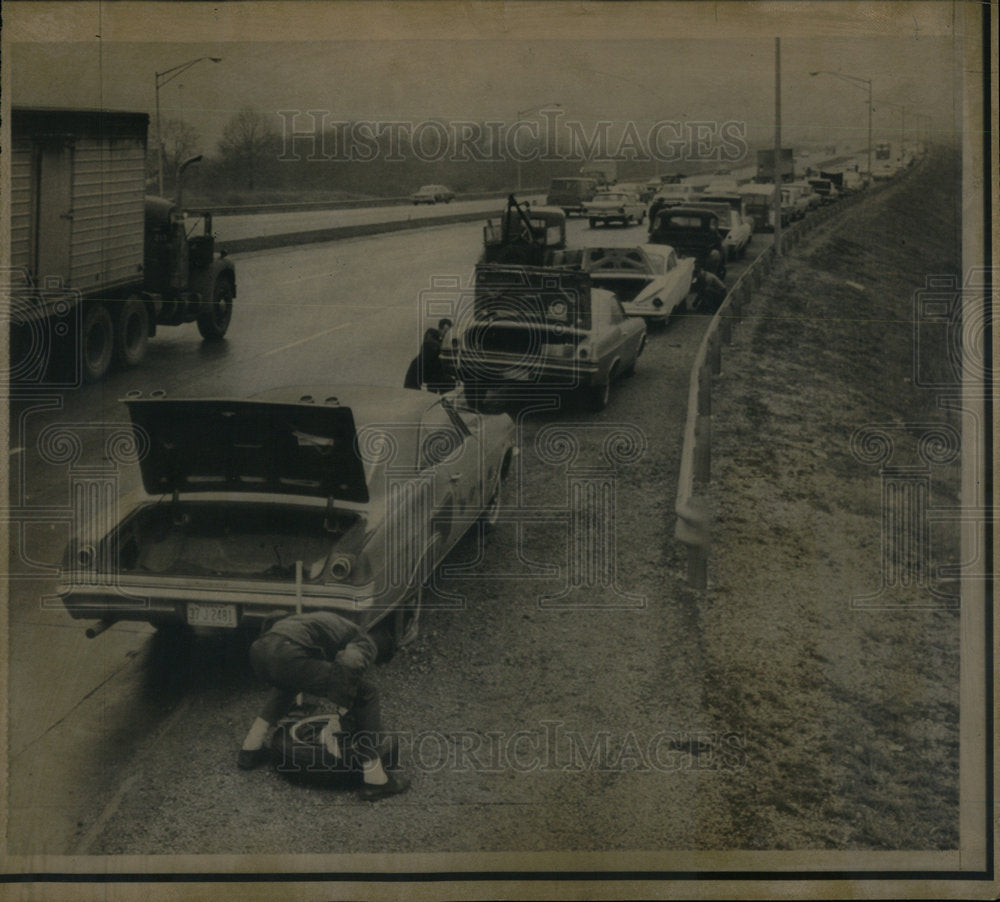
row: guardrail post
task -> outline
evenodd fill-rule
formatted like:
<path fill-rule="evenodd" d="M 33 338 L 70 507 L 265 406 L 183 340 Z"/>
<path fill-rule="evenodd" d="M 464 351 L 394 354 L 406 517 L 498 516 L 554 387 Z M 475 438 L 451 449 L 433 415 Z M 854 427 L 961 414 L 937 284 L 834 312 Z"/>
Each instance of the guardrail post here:
<path fill-rule="evenodd" d="M 711 441 L 712 435 L 710 415 L 699 415 L 696 420 L 695 433 L 694 475 L 696 480 L 704 484 L 709 483 L 711 476 Z"/>
<path fill-rule="evenodd" d="M 687 580 L 691 587 L 698 590 L 703 590 L 707 588 L 707 549 L 702 545 L 687 545 L 688 553 Z"/>
<path fill-rule="evenodd" d="M 702 365 L 699 371 L 698 396 L 698 409 L 697 411 L 699 416 L 711 416 L 711 375 L 709 367 L 707 363 Z"/>

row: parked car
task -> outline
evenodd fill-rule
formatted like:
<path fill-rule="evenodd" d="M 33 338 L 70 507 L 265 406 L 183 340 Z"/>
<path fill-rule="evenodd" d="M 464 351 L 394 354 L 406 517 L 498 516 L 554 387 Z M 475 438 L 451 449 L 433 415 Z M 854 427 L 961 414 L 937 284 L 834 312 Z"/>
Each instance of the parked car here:
<path fill-rule="evenodd" d="M 594 229 L 599 222 L 607 225 L 612 222 L 619 222 L 624 226 L 644 222 L 646 213 L 645 205 L 640 201 L 636 193 L 620 191 L 615 189 L 596 194 L 594 198 L 583 205 L 583 215 L 588 218 L 590 227 Z"/>
<path fill-rule="evenodd" d="M 718 210 L 720 220 L 720 230 L 723 235 L 723 245 L 727 252 L 727 259 L 736 259 L 744 256 L 753 236 L 753 222 L 745 213 L 745 206 L 743 198 L 739 193 L 715 192 L 710 194 L 706 191 L 698 199 L 697 204 Z"/>
<path fill-rule="evenodd" d="M 833 181 L 827 178 L 812 178 L 808 180 L 815 193 L 820 197 L 821 203 L 832 203 L 839 199 L 840 194 Z"/>
<path fill-rule="evenodd" d="M 435 204 L 439 202 L 450 203 L 455 196 L 453 191 L 444 185 L 424 185 L 417 190 L 410 198 L 413 204 L 417 205 L 422 203 Z"/>
<path fill-rule="evenodd" d="M 802 181 L 789 182 L 787 187 L 795 188 L 801 191 L 806 198 L 810 209 L 811 210 L 820 206 L 822 202 L 822 198 L 816 193 L 809 181 Z"/>
<path fill-rule="evenodd" d="M 247 399 L 127 398 L 137 446 L 146 449 L 139 462 L 144 487 L 121 501 L 110 529 L 102 511 L 68 543 L 57 590 L 71 616 L 102 621 L 144 621 L 163 627 L 174 625 L 232 628 L 259 624 L 274 610 L 334 610 L 368 628 L 379 625 L 397 637 L 419 614 L 421 586 L 479 515 L 488 526 L 498 521 L 503 483 L 516 452 L 512 419 L 469 410 L 456 393 L 445 396 L 405 389 L 326 385 L 276 389 Z"/>
<path fill-rule="evenodd" d="M 739 188 L 738 181 L 734 178 L 715 179 L 706 186 L 702 193 L 706 195 L 727 194 L 737 193 Z"/>
<path fill-rule="evenodd" d="M 634 247 L 588 247 L 579 251 L 579 267 L 590 275 L 593 286 L 611 291 L 620 303 L 626 315 L 643 318 L 648 322 L 665 323 L 675 311 L 684 309 L 694 283 L 694 258 L 679 259 L 673 248 L 663 245 L 642 245 Z"/>
<path fill-rule="evenodd" d="M 443 367 L 463 382 L 466 398 L 474 406 L 481 404 L 490 389 L 540 390 L 581 393 L 592 409 L 602 410 L 608 402 L 612 381 L 632 374 L 645 343 L 646 327 L 641 319 L 627 317 L 613 293 L 592 286 L 590 276 L 575 269 L 484 264 L 476 267 L 472 307 L 460 313 L 440 356 Z"/>
<path fill-rule="evenodd" d="M 546 205 L 559 208 L 568 216 L 574 213 L 582 213 L 584 204 L 592 200 L 597 192 L 598 184 L 594 178 L 557 178 L 552 180 L 546 200 Z"/>
<path fill-rule="evenodd" d="M 807 195 L 800 186 L 792 185 L 784 185 L 781 189 L 782 208 L 789 208 L 789 218 L 794 221 L 804 218 L 810 207 L 809 200 Z"/>
<path fill-rule="evenodd" d="M 723 246 L 723 237 L 719 229 L 719 214 L 713 210 L 694 206 L 678 206 L 659 211 L 650 236 L 650 243 L 669 246 L 675 250 L 680 257 L 694 257 L 696 275 L 702 268 L 719 278 L 724 280 L 726 272 L 726 251 Z"/>
<path fill-rule="evenodd" d="M 743 186 L 739 192 L 744 202 L 744 207 L 747 217 L 751 221 L 755 231 L 773 231 L 775 227 L 774 194 L 774 183 L 757 183 Z M 792 210 L 791 206 L 782 201 L 781 206 L 781 226 L 787 225 L 792 217 Z"/>
<path fill-rule="evenodd" d="M 687 184 L 673 183 L 662 186 L 652 200 L 648 209 L 649 229 L 651 230 L 657 213 L 663 208 L 685 204 L 690 201 L 696 192 L 692 186 Z"/>
<path fill-rule="evenodd" d="M 651 200 L 659 186 L 659 181 L 654 188 L 647 183 L 637 182 L 619 182 L 609 188 L 609 190 L 636 194 L 639 200 L 645 205 Z"/>

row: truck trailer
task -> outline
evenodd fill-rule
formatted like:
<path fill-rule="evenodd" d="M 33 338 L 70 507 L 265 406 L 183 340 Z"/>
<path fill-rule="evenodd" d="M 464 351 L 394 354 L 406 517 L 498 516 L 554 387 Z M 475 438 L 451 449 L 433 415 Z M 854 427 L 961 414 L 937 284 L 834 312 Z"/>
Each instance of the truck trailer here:
<path fill-rule="evenodd" d="M 210 213 L 187 213 L 175 202 L 145 195 L 146 152 L 149 114 L 139 112 L 13 108 L 11 117 L 10 266 L 8 276 L 11 334 L 11 382 L 42 381 L 53 364 L 69 375 L 69 383 L 100 381 L 114 361 L 123 366 L 139 365 L 158 326 L 196 322 L 204 340 L 219 340 L 226 334 L 236 293 L 235 268 L 224 252 L 216 253 Z"/>

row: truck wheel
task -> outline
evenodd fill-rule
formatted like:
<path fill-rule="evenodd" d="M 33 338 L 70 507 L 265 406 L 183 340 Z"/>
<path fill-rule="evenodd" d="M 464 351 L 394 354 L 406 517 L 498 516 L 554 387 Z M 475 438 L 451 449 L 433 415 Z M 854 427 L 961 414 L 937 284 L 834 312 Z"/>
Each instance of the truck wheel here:
<path fill-rule="evenodd" d="M 209 309 L 198 316 L 197 323 L 200 334 L 206 340 L 219 340 L 223 338 L 228 328 L 231 319 L 233 303 L 233 296 L 232 285 L 226 277 L 218 276 L 214 284 L 212 301 Z"/>
<path fill-rule="evenodd" d="M 114 345 L 114 326 L 110 312 L 103 303 L 89 304 L 84 314 L 80 330 L 80 346 L 82 361 L 82 374 L 85 382 L 98 382 L 107 372 L 112 361 Z"/>
<path fill-rule="evenodd" d="M 116 323 L 114 340 L 115 356 L 119 365 L 127 367 L 137 366 L 144 359 L 148 345 L 149 331 L 149 319 L 148 310 L 144 302 L 137 298 L 129 298 L 123 304 Z"/>

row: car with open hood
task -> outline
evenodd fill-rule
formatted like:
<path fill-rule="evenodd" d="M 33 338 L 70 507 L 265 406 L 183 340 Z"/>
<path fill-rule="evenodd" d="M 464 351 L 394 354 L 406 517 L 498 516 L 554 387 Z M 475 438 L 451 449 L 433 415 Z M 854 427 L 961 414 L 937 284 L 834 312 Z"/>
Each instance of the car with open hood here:
<path fill-rule="evenodd" d="M 673 248 L 663 245 L 641 245 L 632 247 L 588 247 L 567 253 L 567 260 L 589 274 L 594 287 L 611 291 L 620 303 L 627 316 L 641 317 L 648 323 L 665 323 L 675 312 L 685 309 L 695 283 L 694 258 L 679 258 Z M 577 259 L 570 261 L 569 255 L 575 253 Z"/>
<path fill-rule="evenodd" d="M 501 491 L 515 454 L 514 425 L 508 415 L 474 412 L 457 395 L 364 386 L 309 386 L 277 389 L 247 399 L 127 397 L 143 485 L 81 527 L 68 544 L 56 590 L 72 617 L 99 620 L 98 630 L 118 620 L 222 628 L 259 624 L 274 612 L 333 610 L 369 629 L 380 624 L 397 640 L 414 631 L 423 586 L 454 545 L 479 520 L 490 528 L 500 517 Z"/>
<path fill-rule="evenodd" d="M 640 318 L 628 317 L 614 293 L 594 286 L 589 275 L 570 265 L 546 267 L 481 264 L 476 267 L 471 303 L 460 312 L 440 355 L 443 367 L 462 381 L 466 397 L 473 406 L 479 406 L 491 391 L 499 391 L 509 397 L 530 398 L 542 392 L 556 394 L 575 392 L 582 395 L 592 409 L 601 410 L 607 405 L 613 381 L 632 374 L 645 343 L 646 325 Z"/>

